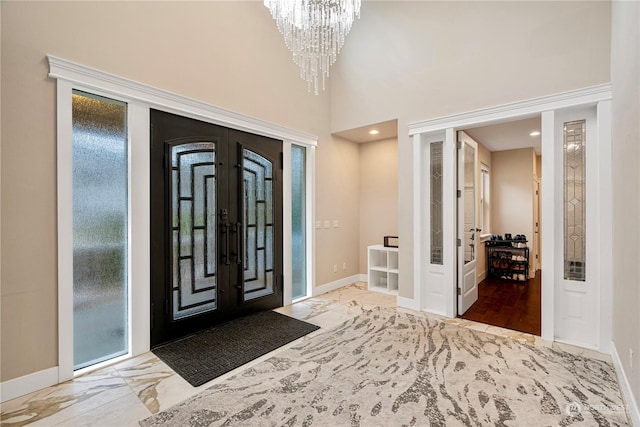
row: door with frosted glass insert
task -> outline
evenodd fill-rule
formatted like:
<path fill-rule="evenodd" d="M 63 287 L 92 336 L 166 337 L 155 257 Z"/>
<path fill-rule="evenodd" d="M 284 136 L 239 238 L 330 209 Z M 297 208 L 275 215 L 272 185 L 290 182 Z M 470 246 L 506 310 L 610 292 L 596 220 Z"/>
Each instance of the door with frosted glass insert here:
<path fill-rule="evenodd" d="M 480 230 L 477 226 L 477 214 L 476 179 L 478 175 L 477 142 L 463 132 L 458 132 L 458 176 L 457 180 L 458 214 L 458 315 L 464 314 L 478 299 L 477 273 L 477 257 L 478 239 Z"/>
<path fill-rule="evenodd" d="M 281 141 L 242 132 L 163 112 L 151 110 L 151 215 L 152 347 L 246 314 L 282 306 L 282 216 Z"/>

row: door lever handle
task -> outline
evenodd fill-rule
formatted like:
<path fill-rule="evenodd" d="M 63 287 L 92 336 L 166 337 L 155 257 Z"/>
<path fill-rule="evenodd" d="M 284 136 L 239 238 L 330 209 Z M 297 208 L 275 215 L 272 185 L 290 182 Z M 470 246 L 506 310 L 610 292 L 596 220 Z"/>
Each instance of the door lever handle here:
<path fill-rule="evenodd" d="M 222 225 L 222 231 L 224 243 L 223 248 L 224 249 L 222 255 L 223 261 L 225 265 L 230 265 L 229 244 L 229 223 L 225 222 Z"/>
<path fill-rule="evenodd" d="M 241 266 L 242 262 L 241 249 L 242 242 L 241 233 L 243 228 L 241 222 L 237 222 L 235 225 L 236 241 L 236 264 Z"/>

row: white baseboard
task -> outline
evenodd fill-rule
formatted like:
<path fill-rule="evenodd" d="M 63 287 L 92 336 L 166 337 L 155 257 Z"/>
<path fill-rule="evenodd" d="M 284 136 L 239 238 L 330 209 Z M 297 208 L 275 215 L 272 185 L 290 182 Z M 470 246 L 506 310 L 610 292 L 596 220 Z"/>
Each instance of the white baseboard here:
<path fill-rule="evenodd" d="M 54 367 L 40 371 L 0 383 L 0 402 L 4 403 L 5 402 L 30 393 L 36 391 L 43 389 L 50 386 L 58 384 L 58 367 Z"/>
<path fill-rule="evenodd" d="M 312 296 L 316 296 L 338 289 L 351 284 L 361 281 L 360 279 L 362 275 L 358 274 L 351 276 L 318 286 L 314 287 L 312 291 Z"/>
<path fill-rule="evenodd" d="M 359 277 L 359 282 L 363 282 L 368 283 L 368 275 L 366 274 L 362 274 L 362 273 L 358 275 Z"/>
<path fill-rule="evenodd" d="M 420 311 L 420 306 L 419 302 L 412 298 L 408 298 L 399 296 L 397 298 L 397 306 L 400 307 L 416 311 Z"/>
<path fill-rule="evenodd" d="M 611 344 L 611 354 L 613 362 L 623 394 L 626 405 L 626 408 L 631 418 L 632 426 L 640 426 L 640 413 L 634 396 L 633 395 L 632 390 L 625 373 L 623 369 L 623 365 L 618 353 L 614 341 Z"/>

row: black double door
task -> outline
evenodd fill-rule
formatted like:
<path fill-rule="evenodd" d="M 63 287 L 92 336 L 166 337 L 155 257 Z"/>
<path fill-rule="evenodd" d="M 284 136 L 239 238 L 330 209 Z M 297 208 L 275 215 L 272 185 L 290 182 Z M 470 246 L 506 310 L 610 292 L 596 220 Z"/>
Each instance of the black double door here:
<path fill-rule="evenodd" d="M 151 343 L 152 347 L 250 313 L 282 306 L 282 141 L 267 138 L 151 109 Z"/>

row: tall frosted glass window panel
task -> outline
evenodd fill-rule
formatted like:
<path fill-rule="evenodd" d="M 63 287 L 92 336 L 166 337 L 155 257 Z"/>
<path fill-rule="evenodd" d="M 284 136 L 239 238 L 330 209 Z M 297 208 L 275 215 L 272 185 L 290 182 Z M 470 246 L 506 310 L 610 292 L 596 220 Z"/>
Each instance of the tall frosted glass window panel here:
<path fill-rule="evenodd" d="M 443 142 L 435 142 L 430 144 L 430 187 L 431 193 L 430 208 L 431 218 L 430 222 L 431 232 L 431 264 L 443 265 Z"/>
<path fill-rule="evenodd" d="M 72 97 L 73 192 L 73 278 L 74 300 L 74 368 L 78 369 L 128 353 L 127 266 L 127 214 L 128 208 L 127 107 L 124 103 L 80 92 L 74 91 Z"/>
<path fill-rule="evenodd" d="M 586 120 L 581 120 L 564 123 L 563 135 L 564 169 L 564 274 L 565 280 L 585 281 L 585 252 L 586 248 L 585 231 L 586 226 L 585 219 L 586 210 L 585 197 L 585 177 L 586 173 L 585 166 Z"/>
<path fill-rule="evenodd" d="M 465 142 L 463 146 L 464 153 L 463 194 L 462 194 L 464 206 L 464 263 L 467 264 L 475 259 L 475 247 L 476 219 L 475 221 L 476 208 L 475 183 L 476 179 L 475 175 L 476 171 L 475 164 L 475 148 L 471 145 Z"/>
<path fill-rule="evenodd" d="M 306 296 L 307 292 L 306 257 L 306 148 L 300 146 L 292 145 L 291 154 L 292 196 L 292 281 L 293 289 L 292 296 L 294 299 Z"/>
<path fill-rule="evenodd" d="M 481 218 L 480 223 L 480 228 L 483 234 L 490 234 L 490 180 L 489 169 L 487 165 L 481 163 L 480 198 L 480 214 Z"/>

